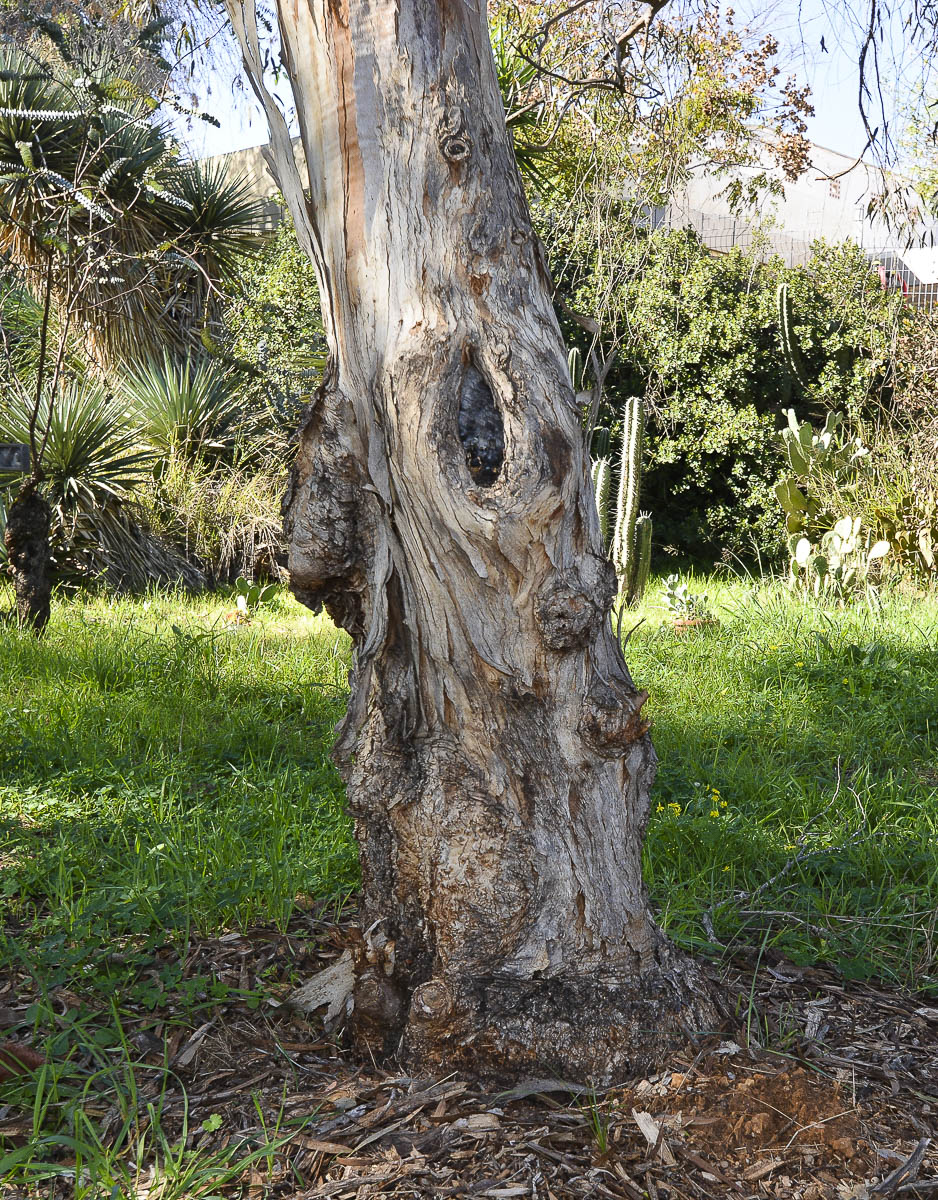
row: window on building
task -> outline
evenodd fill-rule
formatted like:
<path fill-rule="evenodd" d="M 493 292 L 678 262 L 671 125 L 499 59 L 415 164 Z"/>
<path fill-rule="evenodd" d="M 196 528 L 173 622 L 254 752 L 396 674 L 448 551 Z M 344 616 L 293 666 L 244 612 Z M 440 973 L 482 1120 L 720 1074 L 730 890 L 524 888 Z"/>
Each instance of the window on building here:
<path fill-rule="evenodd" d="M 831 198 L 839 199 L 841 194 L 840 180 L 836 178 L 829 180 L 829 194 Z"/>

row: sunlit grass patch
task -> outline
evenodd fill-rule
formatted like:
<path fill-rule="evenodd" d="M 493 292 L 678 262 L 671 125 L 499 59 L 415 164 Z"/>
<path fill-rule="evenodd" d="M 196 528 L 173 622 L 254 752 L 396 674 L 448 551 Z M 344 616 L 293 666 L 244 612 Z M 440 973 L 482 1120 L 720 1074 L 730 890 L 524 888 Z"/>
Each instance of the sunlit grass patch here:
<path fill-rule="evenodd" d="M 938 607 L 934 600 L 893 595 L 882 603 L 824 610 L 795 600 L 778 584 L 761 587 L 707 580 L 703 589 L 715 596 L 720 625 L 692 637 L 676 637 L 662 620 L 651 594 L 626 652 L 635 678 L 650 691 L 654 741 L 661 760 L 645 855 L 646 875 L 670 933 L 692 947 L 710 943 L 703 915 L 724 945 L 767 943 L 800 961 L 828 961 L 849 975 L 884 977 L 930 987 L 938 986 L 931 927 L 938 896 L 938 784 L 932 772 L 938 731 Z"/>

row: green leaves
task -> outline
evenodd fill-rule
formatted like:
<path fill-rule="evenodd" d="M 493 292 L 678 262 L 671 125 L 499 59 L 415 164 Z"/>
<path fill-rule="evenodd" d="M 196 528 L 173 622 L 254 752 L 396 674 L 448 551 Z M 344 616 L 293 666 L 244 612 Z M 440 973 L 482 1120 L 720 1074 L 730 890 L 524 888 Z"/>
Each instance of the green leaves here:
<path fill-rule="evenodd" d="M 263 586 L 256 583 L 252 583 L 243 577 L 239 577 L 235 583 L 236 595 L 236 604 L 238 611 L 245 615 L 249 615 L 261 605 L 273 599 L 277 591 L 276 585 L 270 584 Z"/>

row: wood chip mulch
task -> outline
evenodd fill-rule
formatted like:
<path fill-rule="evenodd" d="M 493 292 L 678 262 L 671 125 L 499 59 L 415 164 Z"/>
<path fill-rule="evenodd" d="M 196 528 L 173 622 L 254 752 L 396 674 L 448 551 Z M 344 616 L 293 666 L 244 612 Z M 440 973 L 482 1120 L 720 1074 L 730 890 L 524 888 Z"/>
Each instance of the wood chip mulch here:
<path fill-rule="evenodd" d="M 297 983 L 332 961 L 343 946 L 344 928 L 301 915 L 286 934 L 264 929 L 203 940 L 193 947 L 185 971 L 255 995 L 252 1003 L 230 998 L 207 1008 L 201 1024 L 174 1024 L 171 1002 L 128 1023 L 127 1032 L 142 1056 L 143 1102 L 166 1087 L 161 1066 L 166 1045 L 173 1074 L 164 1102 L 163 1128 L 181 1130 L 185 1103 L 191 1142 L 208 1148 L 258 1145 L 262 1123 L 286 1140 L 271 1160 L 255 1164 L 238 1185 L 248 1197 L 360 1200 L 371 1197 L 432 1198 L 678 1200 L 717 1197 L 853 1200 L 938 1197 L 938 1007 L 919 996 L 839 979 L 833 972 L 778 963 L 711 968 L 741 999 L 738 1031 L 674 1056 L 661 1073 L 601 1092 L 575 1092 L 559 1081 L 531 1080 L 502 1093 L 459 1078 L 423 1079 L 355 1059 L 316 1023 L 276 1003 Z M 16 1040 L 30 996 L 26 978 L 0 986 L 0 1015 Z M 27 1130 L 20 1117 L 0 1102 L 0 1134 L 15 1146 Z"/>

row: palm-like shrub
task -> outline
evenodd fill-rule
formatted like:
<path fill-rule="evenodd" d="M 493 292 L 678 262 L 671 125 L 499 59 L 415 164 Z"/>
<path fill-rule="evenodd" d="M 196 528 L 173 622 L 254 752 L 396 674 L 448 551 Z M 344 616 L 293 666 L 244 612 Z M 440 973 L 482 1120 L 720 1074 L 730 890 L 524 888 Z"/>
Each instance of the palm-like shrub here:
<path fill-rule="evenodd" d="M 521 52 L 512 30 L 503 18 L 492 23 L 490 30 L 495 66 L 505 112 L 506 125 L 511 134 L 516 161 L 523 178 L 538 192 L 550 191 L 552 185 L 552 173 L 547 159 L 551 120 L 551 110 L 540 72 L 534 59 Z"/>
<path fill-rule="evenodd" d="M 146 509 L 148 523 L 217 581 L 232 580 L 239 574 L 279 577 L 283 538 L 278 508 L 284 484 L 282 457 L 274 468 L 265 465 L 265 449 L 271 437 L 260 437 L 258 414 L 245 404 L 242 379 L 217 360 L 194 354 L 180 359 L 166 351 L 160 359 L 150 359 L 126 369 L 119 382 L 122 403 L 156 460 L 156 470 L 141 497 Z"/>
<path fill-rule="evenodd" d="M 38 292 L 51 277 L 57 302 L 95 341 L 97 354 L 111 359 L 168 344 L 179 347 L 194 344 L 211 313 L 215 286 L 229 277 L 236 259 L 250 244 L 260 223 L 261 208 L 242 179 L 227 179 L 223 168 L 181 162 L 169 131 L 153 117 L 153 99 L 135 92 L 127 80 L 81 63 L 68 71 L 54 71 L 45 60 L 9 47 L 0 47 L 0 252 Z"/>
<path fill-rule="evenodd" d="M 219 170 L 179 163 L 178 148 L 158 119 L 159 98 L 145 93 L 147 73 L 124 69 L 113 51 L 84 36 L 85 23 L 47 26 L 54 48 L 48 53 L 0 46 L 0 255 L 7 275 L 38 301 L 39 337 L 12 348 L 4 338 L 2 367 L 14 398 L 35 397 L 7 404 L 6 420 L 32 448 L 32 474 L 18 482 L 6 529 L 19 616 L 40 631 L 48 618 L 50 583 L 47 542 L 48 504 L 53 506 L 52 538 L 76 559 L 79 533 L 88 552 L 106 558 L 105 567 L 113 576 L 110 547 L 132 540 L 132 522 L 125 509 L 127 484 L 153 458 L 118 409 L 86 383 L 76 390 L 65 382 L 74 375 L 100 377 L 120 359 L 169 346 L 182 355 L 208 338 L 218 288 L 259 222 L 260 210 L 243 183 L 227 181 Z M 199 455 L 217 451 L 216 438 L 225 425 L 213 400 L 212 418 L 193 412 L 168 427 L 175 449 Z M 86 361 L 75 373 L 67 351 L 77 339 Z"/>
<path fill-rule="evenodd" d="M 205 463 L 231 462 L 235 457 L 240 436 L 246 431 L 238 393 L 230 371 L 213 359 L 192 354 L 180 359 L 165 351 L 160 359 L 149 359 L 127 367 L 119 382 L 122 397 L 149 447 L 164 461 L 178 458 L 191 463 L 198 461 Z"/>
<path fill-rule="evenodd" d="M 136 497 L 152 476 L 156 455 L 141 439 L 140 431 L 119 404 L 96 382 L 75 380 L 58 397 L 44 397 L 41 419 L 48 430 L 43 456 L 44 491 L 52 510 L 51 543 L 56 576 L 59 582 L 74 583 L 103 579 L 113 589 L 140 591 L 153 582 L 180 583 L 192 589 L 205 583 L 200 570 L 152 535 Z M 0 406 L 0 440 L 26 441 L 32 402 L 22 389 L 12 388 Z M 5 505 L 0 516 L 0 542 L 5 519 Z M 14 483 L 13 477 L 0 478 L 0 486 Z"/>

